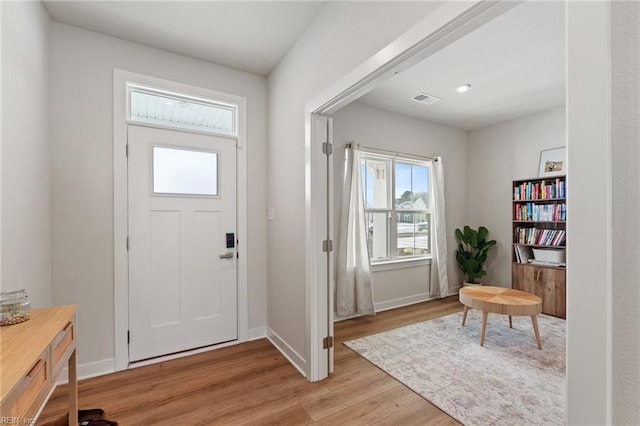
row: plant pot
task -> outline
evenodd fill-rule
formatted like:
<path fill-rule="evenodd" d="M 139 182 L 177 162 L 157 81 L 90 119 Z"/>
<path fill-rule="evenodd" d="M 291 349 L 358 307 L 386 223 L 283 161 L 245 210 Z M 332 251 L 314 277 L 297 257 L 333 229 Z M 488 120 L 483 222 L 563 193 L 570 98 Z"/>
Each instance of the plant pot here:
<path fill-rule="evenodd" d="M 464 287 L 471 286 L 480 286 L 483 284 L 479 283 L 474 283 L 463 281 L 463 285 Z"/>

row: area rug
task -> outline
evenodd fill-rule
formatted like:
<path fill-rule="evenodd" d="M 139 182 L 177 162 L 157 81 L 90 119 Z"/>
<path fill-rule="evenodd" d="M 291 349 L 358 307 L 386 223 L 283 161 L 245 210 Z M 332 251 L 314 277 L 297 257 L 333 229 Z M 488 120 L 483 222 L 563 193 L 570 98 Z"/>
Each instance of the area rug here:
<path fill-rule="evenodd" d="M 507 316 L 490 314 L 483 348 L 479 344 L 482 316 L 481 312 L 470 309 L 465 327 L 461 327 L 462 313 L 455 314 L 346 342 L 344 344 L 463 424 L 470 425 L 563 425 L 565 417 L 565 320 L 540 314 L 538 318 L 543 350 L 537 348 L 530 317 L 513 317 L 513 329 L 509 328 Z"/>

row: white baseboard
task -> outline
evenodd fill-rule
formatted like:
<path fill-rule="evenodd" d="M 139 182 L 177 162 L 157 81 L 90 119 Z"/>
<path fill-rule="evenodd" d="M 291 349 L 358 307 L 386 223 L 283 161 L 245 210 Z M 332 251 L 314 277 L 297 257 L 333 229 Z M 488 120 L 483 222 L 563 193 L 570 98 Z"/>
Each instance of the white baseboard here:
<path fill-rule="evenodd" d="M 282 354 L 300 373 L 302 376 L 306 377 L 306 361 L 292 348 L 275 332 L 269 328 L 267 328 L 267 338 Z"/>
<path fill-rule="evenodd" d="M 248 340 L 251 341 L 267 337 L 267 327 L 265 326 L 259 326 L 261 327 L 257 327 L 249 329 L 248 334 Z"/>
<path fill-rule="evenodd" d="M 374 304 L 374 308 L 376 312 L 380 312 L 409 305 L 423 302 L 431 300 L 437 299 L 437 297 L 433 297 L 428 293 L 423 293 L 400 298 L 379 302 Z"/>
<path fill-rule="evenodd" d="M 77 365 L 77 372 L 78 380 L 86 379 L 112 373 L 115 372 L 115 358 L 109 358 L 103 360 Z M 57 384 L 64 384 L 68 382 L 68 368 L 65 366 L 58 379 Z"/>
<path fill-rule="evenodd" d="M 419 294 L 391 300 L 374 303 L 374 309 L 376 313 L 388 310 L 437 299 L 440 298 L 431 296 L 427 293 Z M 334 317 L 334 322 L 344 321 L 362 316 L 358 314 L 349 316 L 342 317 L 335 314 Z M 459 293 L 459 289 L 457 286 L 457 288 L 449 289 L 449 293 L 441 297 L 447 297 Z"/>

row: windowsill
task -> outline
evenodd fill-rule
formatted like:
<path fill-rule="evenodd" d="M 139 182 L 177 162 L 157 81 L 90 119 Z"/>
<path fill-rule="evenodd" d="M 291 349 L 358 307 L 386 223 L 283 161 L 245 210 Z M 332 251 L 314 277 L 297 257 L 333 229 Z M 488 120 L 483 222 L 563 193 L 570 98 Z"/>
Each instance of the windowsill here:
<path fill-rule="evenodd" d="M 431 257 L 419 257 L 421 258 L 398 259 L 379 261 L 371 264 L 371 271 L 375 273 L 376 272 L 389 270 L 409 268 L 414 267 L 427 266 L 431 264 Z"/>

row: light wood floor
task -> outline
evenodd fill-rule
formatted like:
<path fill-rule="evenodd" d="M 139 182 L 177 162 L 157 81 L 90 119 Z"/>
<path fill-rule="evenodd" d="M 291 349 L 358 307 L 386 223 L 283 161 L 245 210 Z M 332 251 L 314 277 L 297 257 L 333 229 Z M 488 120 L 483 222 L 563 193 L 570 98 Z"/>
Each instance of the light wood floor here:
<path fill-rule="evenodd" d="M 307 382 L 266 339 L 262 339 L 175 360 L 81 381 L 79 385 L 79 408 L 104 408 L 108 419 L 118 421 L 121 426 L 136 425 L 208 425 L 275 424 L 292 425 L 315 424 L 340 425 L 457 425 L 453 419 L 343 345 L 344 341 L 461 311 L 462 307 L 455 296 L 444 299 L 432 301 L 380 313 L 374 317 L 367 317 L 335 323 L 335 372 L 329 379 L 315 383 Z M 66 412 L 66 385 L 56 389 L 39 420 L 38 425 L 56 418 Z"/>

